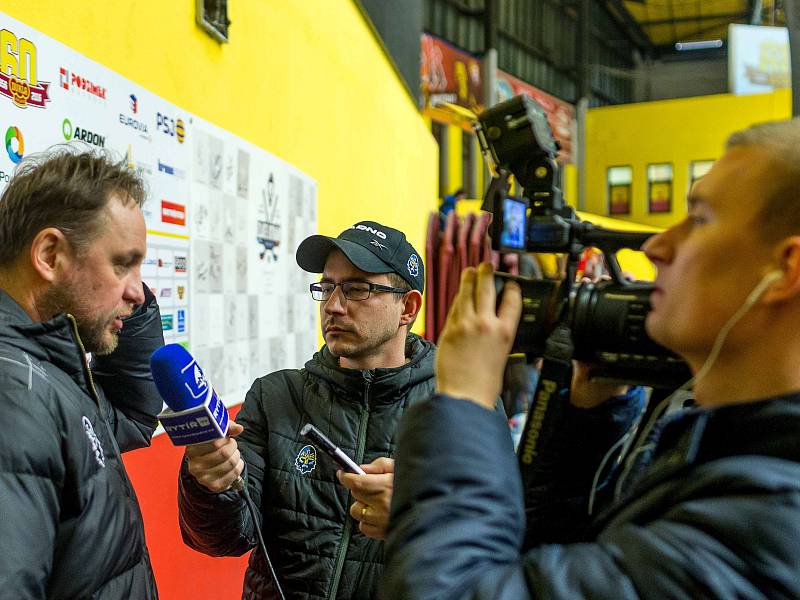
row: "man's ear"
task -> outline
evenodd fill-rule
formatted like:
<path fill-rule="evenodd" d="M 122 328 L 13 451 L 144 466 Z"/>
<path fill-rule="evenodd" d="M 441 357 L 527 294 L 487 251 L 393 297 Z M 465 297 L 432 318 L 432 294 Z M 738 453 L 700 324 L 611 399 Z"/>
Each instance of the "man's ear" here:
<path fill-rule="evenodd" d="M 30 248 L 30 258 L 33 269 L 44 281 L 51 283 L 55 281 L 61 271 L 68 267 L 72 260 L 71 246 L 61 230 L 53 227 L 42 229 L 32 240 Z"/>
<path fill-rule="evenodd" d="M 413 323 L 422 307 L 422 294 L 416 290 L 411 290 L 406 293 L 403 299 L 403 312 L 400 318 L 400 326 L 404 326 Z"/>
<path fill-rule="evenodd" d="M 780 275 L 765 291 L 763 297 L 763 303 L 780 303 L 800 297 L 800 236 L 793 236 L 783 240 L 777 250 L 777 257 L 778 266 L 776 270 Z"/>

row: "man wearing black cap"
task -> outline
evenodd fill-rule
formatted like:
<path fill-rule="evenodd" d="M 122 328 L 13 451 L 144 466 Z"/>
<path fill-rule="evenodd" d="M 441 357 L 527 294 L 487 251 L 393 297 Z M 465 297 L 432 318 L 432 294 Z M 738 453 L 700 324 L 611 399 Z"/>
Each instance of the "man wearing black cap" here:
<path fill-rule="evenodd" d="M 179 503 L 184 542 L 209 555 L 240 555 L 254 548 L 244 580 L 244 598 L 269 598 L 275 595 L 264 557 L 256 545 L 256 533 L 244 503 L 228 488 L 241 473 L 256 505 L 261 507 L 261 519 L 268 550 L 286 597 L 304 598 L 375 598 L 383 565 L 383 546 L 393 485 L 395 429 L 406 407 L 430 396 L 434 389 L 434 346 L 409 331 L 421 307 L 425 279 L 422 259 L 401 232 L 372 221 L 361 221 L 335 237 L 311 235 L 296 250 L 299 267 L 322 276 L 309 290 L 318 302 L 325 345 L 302 369 L 278 371 L 255 381 L 231 430 L 237 437 L 189 447 L 182 467 Z M 299 433 L 306 423 L 313 424 L 366 471 L 366 475 L 337 474 L 337 465 Z"/>

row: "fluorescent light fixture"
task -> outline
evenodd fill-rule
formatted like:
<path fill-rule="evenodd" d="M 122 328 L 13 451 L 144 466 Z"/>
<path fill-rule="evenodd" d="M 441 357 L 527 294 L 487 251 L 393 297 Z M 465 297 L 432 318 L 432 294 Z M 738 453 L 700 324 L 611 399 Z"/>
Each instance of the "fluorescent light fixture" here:
<path fill-rule="evenodd" d="M 715 40 L 685 42 L 679 42 L 675 43 L 675 49 L 679 51 L 685 51 L 709 49 L 720 48 L 723 46 L 723 42 L 720 38 Z"/>

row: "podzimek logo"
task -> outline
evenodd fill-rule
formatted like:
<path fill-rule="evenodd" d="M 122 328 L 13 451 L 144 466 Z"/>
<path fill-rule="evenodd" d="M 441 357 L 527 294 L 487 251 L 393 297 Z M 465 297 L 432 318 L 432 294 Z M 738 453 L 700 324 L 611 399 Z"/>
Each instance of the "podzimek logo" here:
<path fill-rule="evenodd" d="M 131 128 L 137 131 L 143 137 L 148 138 L 148 128 L 145 123 L 122 113 L 119 113 L 119 122 L 123 125 Z M 135 95 L 133 94 L 129 95 L 131 113 L 138 114 L 138 101 Z"/>
<path fill-rule="evenodd" d="M 158 111 L 156 119 L 156 128 L 163 133 L 172 137 L 176 137 L 178 142 L 182 144 L 184 142 L 185 134 L 185 127 L 182 118 L 174 119 Z"/>
<path fill-rule="evenodd" d="M 60 67 L 60 84 L 62 88 L 68 91 L 76 91 L 83 92 L 87 95 L 92 96 L 101 100 L 105 101 L 107 90 L 106 88 L 86 78 L 79 75 L 65 67 Z"/>
<path fill-rule="evenodd" d="M 37 50 L 33 42 L 24 38 L 17 38 L 9 29 L 1 29 L 0 34 L 0 95 L 7 97 L 18 107 L 23 109 L 28 107 L 45 108 L 46 102 L 50 101 L 48 94 L 49 82 L 39 81 L 37 74 Z"/>
<path fill-rule="evenodd" d="M 167 223 L 182 226 L 186 225 L 186 213 L 184 204 L 183 205 L 163 200 L 161 202 L 161 219 L 163 223 Z"/>
<path fill-rule="evenodd" d="M 72 123 L 69 118 L 65 118 L 62 123 L 62 133 L 66 141 L 79 140 L 98 147 L 105 147 L 105 136 L 88 130 Z"/>

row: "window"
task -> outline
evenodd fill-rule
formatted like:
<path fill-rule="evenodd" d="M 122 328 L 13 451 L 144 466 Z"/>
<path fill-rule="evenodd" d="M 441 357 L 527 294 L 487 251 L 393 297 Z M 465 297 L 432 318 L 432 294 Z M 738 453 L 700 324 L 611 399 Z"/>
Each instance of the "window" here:
<path fill-rule="evenodd" d="M 710 170 L 714 163 L 714 160 L 700 160 L 696 161 L 691 161 L 689 168 L 689 189 L 690 191 L 695 182 L 704 176 Z"/>
<path fill-rule="evenodd" d="M 228 43 L 228 28 L 230 24 L 228 17 L 227 4 L 227 0 L 196 0 L 196 23 L 212 37 L 219 42 L 224 43 Z"/>
<path fill-rule="evenodd" d="M 671 213 L 673 176 L 673 167 L 671 163 L 649 164 L 647 169 L 648 191 L 648 212 L 652 214 L 659 213 Z"/>
<path fill-rule="evenodd" d="M 467 198 L 478 198 L 477 189 L 478 162 L 477 157 L 478 152 L 477 147 L 477 141 L 474 135 L 468 131 L 463 131 L 462 136 L 462 186 Z"/>
<path fill-rule="evenodd" d="M 632 184 L 632 168 L 629 166 L 616 166 L 607 168 L 607 189 L 608 215 L 631 215 Z"/>
<path fill-rule="evenodd" d="M 449 193 L 448 158 L 447 129 L 447 125 L 436 121 L 432 121 L 432 133 L 439 147 L 439 197 L 442 198 Z"/>

